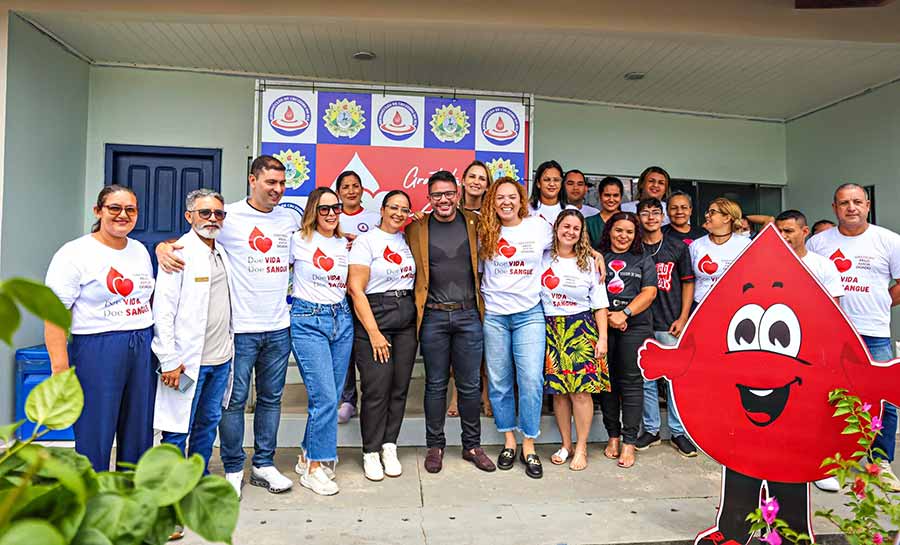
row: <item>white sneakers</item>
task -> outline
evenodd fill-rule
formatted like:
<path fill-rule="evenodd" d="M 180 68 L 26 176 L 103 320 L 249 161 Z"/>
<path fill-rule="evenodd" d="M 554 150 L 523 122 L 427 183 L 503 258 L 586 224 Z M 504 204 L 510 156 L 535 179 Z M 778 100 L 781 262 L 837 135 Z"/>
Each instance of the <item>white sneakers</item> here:
<path fill-rule="evenodd" d="M 298 455 L 298 459 L 294 469 L 295 473 L 302 476 L 306 473 L 307 465 L 307 461 L 305 457 L 305 453 L 301 450 L 301 454 Z M 320 466 L 331 481 L 335 480 L 335 473 L 334 469 L 336 466 L 336 462 L 323 462 L 323 465 Z"/>
<path fill-rule="evenodd" d="M 225 477 L 228 483 L 232 485 L 236 492 L 239 500 L 241 499 L 242 492 L 243 478 L 243 470 L 238 472 L 230 473 L 226 473 Z"/>
<path fill-rule="evenodd" d="M 402 467 L 397 456 L 397 445 L 392 443 L 386 443 L 382 445 L 381 458 L 385 475 L 392 477 L 399 477 L 402 473 Z"/>
<path fill-rule="evenodd" d="M 838 480 L 834 477 L 828 477 L 814 482 L 815 486 L 821 490 L 828 492 L 839 492 L 840 486 Z"/>
<path fill-rule="evenodd" d="M 894 473 L 888 460 L 884 459 L 879 459 L 875 461 L 880 468 L 882 479 L 892 492 L 900 492 L 900 481 Z"/>
<path fill-rule="evenodd" d="M 315 493 L 322 496 L 330 496 L 339 493 L 339 487 L 326 473 L 325 466 L 319 466 L 311 472 L 307 471 L 301 476 L 299 481 L 302 486 L 311 490 Z"/>
<path fill-rule="evenodd" d="M 371 453 L 363 453 L 363 462 L 365 477 L 372 481 L 380 481 L 384 479 L 384 471 L 379 454 L 380 453 L 375 452 Z"/>
<path fill-rule="evenodd" d="M 293 481 L 282 474 L 273 466 L 268 466 L 260 468 L 253 466 L 250 478 L 250 484 L 265 488 L 272 493 L 281 493 L 291 489 L 293 485 Z"/>

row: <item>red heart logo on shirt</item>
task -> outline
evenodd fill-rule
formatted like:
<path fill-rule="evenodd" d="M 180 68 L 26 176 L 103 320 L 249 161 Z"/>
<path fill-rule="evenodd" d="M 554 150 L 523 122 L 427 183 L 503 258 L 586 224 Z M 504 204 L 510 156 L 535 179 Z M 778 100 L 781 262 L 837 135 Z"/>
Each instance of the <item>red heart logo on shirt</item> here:
<path fill-rule="evenodd" d="M 852 266 L 852 261 L 846 258 L 840 249 L 838 249 L 829 257 L 835 265 L 837 270 L 842 273 L 848 271 Z"/>
<path fill-rule="evenodd" d="M 498 252 L 506 258 L 508 259 L 512 257 L 516 252 L 516 248 L 511 245 L 505 239 L 501 238 L 498 241 Z"/>
<path fill-rule="evenodd" d="M 384 251 L 383 256 L 386 260 L 399 266 L 402 262 L 402 257 L 398 253 L 394 252 L 387 246 L 386 246 Z"/>
<path fill-rule="evenodd" d="M 113 282 L 117 292 L 122 296 L 125 297 L 127 296 L 133 291 L 134 285 L 132 280 L 125 278 L 117 278 Z"/>
<path fill-rule="evenodd" d="M 703 272 L 709 275 L 713 275 L 718 269 L 718 264 L 712 260 L 707 253 L 698 263 L 698 268 Z"/>
<path fill-rule="evenodd" d="M 260 252 L 265 253 L 272 247 L 272 240 L 267 237 L 256 237 L 253 241 L 256 247 Z"/>
<path fill-rule="evenodd" d="M 547 289 L 552 290 L 556 288 L 560 284 L 560 279 L 554 275 L 551 267 L 543 273 L 542 278 L 542 283 Z"/>
<path fill-rule="evenodd" d="M 313 265 L 324 270 L 327 272 L 330 271 L 334 264 L 333 258 L 327 257 L 321 249 L 317 248 L 313 256 Z"/>

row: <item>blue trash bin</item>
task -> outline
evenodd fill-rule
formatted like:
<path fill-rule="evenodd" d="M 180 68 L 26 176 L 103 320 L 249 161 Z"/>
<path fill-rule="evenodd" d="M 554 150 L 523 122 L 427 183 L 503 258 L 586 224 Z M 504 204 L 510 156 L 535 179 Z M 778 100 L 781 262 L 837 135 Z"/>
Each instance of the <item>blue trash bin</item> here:
<path fill-rule="evenodd" d="M 50 359 L 45 345 L 38 345 L 17 350 L 15 355 L 16 361 L 16 384 L 15 388 L 16 398 L 15 416 L 16 420 L 27 420 L 18 430 L 18 438 L 24 438 L 30 437 L 34 430 L 35 424 L 27 419 L 25 412 L 25 403 L 30 392 L 40 383 L 50 377 L 51 373 Z M 70 427 L 65 429 L 51 431 L 42 436 L 41 440 L 69 441 L 74 440 L 74 429 Z"/>

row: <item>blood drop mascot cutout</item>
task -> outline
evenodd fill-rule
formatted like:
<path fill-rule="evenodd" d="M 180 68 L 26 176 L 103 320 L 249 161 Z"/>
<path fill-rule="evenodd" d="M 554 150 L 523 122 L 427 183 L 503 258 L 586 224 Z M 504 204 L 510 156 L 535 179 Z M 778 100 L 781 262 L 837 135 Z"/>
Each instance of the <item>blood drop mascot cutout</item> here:
<path fill-rule="evenodd" d="M 758 507 L 761 493 L 778 498 L 781 517 L 796 531 L 811 533 L 808 483 L 826 477 L 821 461 L 839 451 L 847 460 L 857 448 L 858 434 L 842 435 L 844 419 L 832 417 L 833 409 L 826 400 L 831 389 L 843 388 L 879 409 L 882 401 L 900 404 L 900 361 L 872 362 L 865 345 L 843 313 L 771 225 L 764 229 L 716 284 L 692 316 L 676 346 L 667 348 L 649 339 L 639 352 L 639 364 L 646 379 L 668 378 L 672 383 L 672 397 L 688 435 L 706 454 L 724 466 L 717 524 L 697 535 L 696 545 L 731 545 L 748 543 L 751 537 L 745 517 Z"/>

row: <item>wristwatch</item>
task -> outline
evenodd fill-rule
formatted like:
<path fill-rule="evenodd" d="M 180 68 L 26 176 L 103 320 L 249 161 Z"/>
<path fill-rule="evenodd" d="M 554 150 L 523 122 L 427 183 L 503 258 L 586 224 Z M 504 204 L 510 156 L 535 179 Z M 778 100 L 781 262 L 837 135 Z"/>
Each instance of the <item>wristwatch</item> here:
<path fill-rule="evenodd" d="M 626 306 L 622 311 L 627 317 L 631 317 L 632 316 L 632 312 L 630 308 Z"/>

